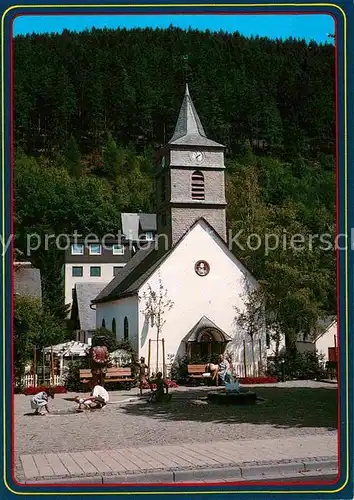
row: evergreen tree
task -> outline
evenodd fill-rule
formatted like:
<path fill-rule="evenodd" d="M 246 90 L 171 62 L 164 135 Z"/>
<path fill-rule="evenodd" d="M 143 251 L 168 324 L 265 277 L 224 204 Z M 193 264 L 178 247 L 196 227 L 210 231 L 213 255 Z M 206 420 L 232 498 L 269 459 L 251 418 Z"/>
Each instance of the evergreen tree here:
<path fill-rule="evenodd" d="M 72 176 L 77 178 L 81 177 L 83 171 L 83 167 L 81 161 L 81 155 L 76 141 L 73 135 L 71 135 L 66 148 L 65 155 L 67 167 L 69 172 Z"/>

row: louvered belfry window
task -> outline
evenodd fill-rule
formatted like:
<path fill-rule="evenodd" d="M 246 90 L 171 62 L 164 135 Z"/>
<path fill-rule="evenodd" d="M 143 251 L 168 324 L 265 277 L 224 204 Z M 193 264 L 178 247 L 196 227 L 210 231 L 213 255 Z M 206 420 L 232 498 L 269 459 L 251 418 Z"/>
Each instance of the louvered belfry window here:
<path fill-rule="evenodd" d="M 205 200 L 205 196 L 204 175 L 199 171 L 195 171 L 192 175 L 192 199 L 197 200 Z"/>

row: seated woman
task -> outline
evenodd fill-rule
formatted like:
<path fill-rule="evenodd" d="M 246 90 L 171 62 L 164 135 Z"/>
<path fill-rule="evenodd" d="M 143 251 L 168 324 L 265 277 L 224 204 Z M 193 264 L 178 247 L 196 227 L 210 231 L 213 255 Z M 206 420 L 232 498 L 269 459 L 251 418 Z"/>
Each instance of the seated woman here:
<path fill-rule="evenodd" d="M 218 365 L 214 365 L 210 364 L 209 367 L 213 375 L 211 380 L 216 380 L 216 384 L 218 382 L 218 378 L 220 378 L 223 383 L 232 381 L 232 375 L 230 365 L 226 358 L 221 354 L 219 357 L 219 363 Z"/>

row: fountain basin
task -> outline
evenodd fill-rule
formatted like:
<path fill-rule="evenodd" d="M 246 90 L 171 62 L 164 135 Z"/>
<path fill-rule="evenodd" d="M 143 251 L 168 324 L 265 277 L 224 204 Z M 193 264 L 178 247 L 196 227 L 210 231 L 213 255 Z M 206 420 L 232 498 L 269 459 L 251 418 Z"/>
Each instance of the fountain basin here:
<path fill-rule="evenodd" d="M 257 403 L 257 397 L 256 393 L 252 392 L 210 392 L 207 397 L 209 402 L 224 405 L 251 405 Z"/>

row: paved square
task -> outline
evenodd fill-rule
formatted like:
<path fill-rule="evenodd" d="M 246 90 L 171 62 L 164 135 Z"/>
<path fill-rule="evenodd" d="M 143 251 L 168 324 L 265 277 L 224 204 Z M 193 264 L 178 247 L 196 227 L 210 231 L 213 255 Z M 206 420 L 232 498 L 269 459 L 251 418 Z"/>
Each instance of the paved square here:
<path fill-rule="evenodd" d="M 211 467 L 241 463 L 294 459 L 303 457 L 332 456 L 337 454 L 337 434 L 336 429 L 337 407 L 335 386 L 313 382 L 290 382 L 273 387 L 255 387 L 256 392 L 266 400 L 263 404 L 247 407 L 231 407 L 208 405 L 204 400 L 207 389 L 181 388 L 173 391 L 172 403 L 162 405 L 151 405 L 137 397 L 136 390 L 111 393 L 111 402 L 103 410 L 73 414 L 54 414 L 44 417 L 30 415 L 30 397 L 15 395 L 15 439 L 16 477 L 21 481 L 32 477 L 72 476 L 86 474 L 102 474 L 184 468 L 200 466 Z M 54 409 L 64 411 L 74 408 L 74 403 L 65 399 L 74 395 L 57 395 L 50 405 Z"/>

